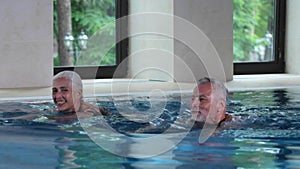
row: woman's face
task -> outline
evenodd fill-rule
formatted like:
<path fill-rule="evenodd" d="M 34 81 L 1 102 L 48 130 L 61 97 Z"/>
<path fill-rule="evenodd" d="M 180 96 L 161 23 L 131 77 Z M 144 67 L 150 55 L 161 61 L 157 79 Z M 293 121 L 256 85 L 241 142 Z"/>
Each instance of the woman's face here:
<path fill-rule="evenodd" d="M 69 80 L 64 78 L 58 78 L 53 81 L 52 94 L 52 96 L 53 100 L 59 111 L 66 112 L 70 112 L 75 111 L 80 107 L 81 93 L 80 91 L 73 91 L 72 84 L 73 83 Z"/>

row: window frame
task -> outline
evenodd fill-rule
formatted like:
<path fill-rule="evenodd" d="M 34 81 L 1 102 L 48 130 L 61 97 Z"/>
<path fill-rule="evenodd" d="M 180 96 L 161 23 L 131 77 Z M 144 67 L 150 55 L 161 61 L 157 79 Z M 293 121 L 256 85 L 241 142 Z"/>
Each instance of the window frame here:
<path fill-rule="evenodd" d="M 247 74 L 252 74 L 273 73 L 284 73 L 285 71 L 285 63 L 284 59 L 285 41 L 286 19 L 286 0 L 275 0 L 275 29 L 274 33 L 275 35 L 273 52 L 274 54 L 274 61 L 266 62 L 245 62 L 233 63 L 234 65 L 234 75 Z"/>
<path fill-rule="evenodd" d="M 115 0 L 116 6 L 116 19 L 124 17 L 120 21 L 116 22 L 116 42 L 118 42 L 116 45 L 116 65 L 110 66 L 60 66 L 54 67 L 54 75 L 62 71 L 68 70 L 73 71 L 75 70 L 81 77 L 83 79 L 94 79 L 109 78 L 113 78 L 115 70 L 116 70 L 121 62 L 125 60 L 128 55 L 128 37 L 125 35 L 128 35 L 128 28 L 126 16 L 128 15 L 128 0 Z M 122 74 L 119 71 L 116 77 L 120 78 L 121 77 L 125 77 L 126 75 L 127 70 L 123 70 Z M 119 41 L 117 40 L 121 38 L 125 38 Z"/>

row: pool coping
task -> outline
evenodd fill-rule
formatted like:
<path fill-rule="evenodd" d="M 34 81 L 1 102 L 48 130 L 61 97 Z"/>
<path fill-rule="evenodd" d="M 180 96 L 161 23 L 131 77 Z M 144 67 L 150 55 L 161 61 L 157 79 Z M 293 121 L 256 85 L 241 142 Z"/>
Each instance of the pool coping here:
<path fill-rule="evenodd" d="M 99 97 L 103 96 L 124 95 L 130 93 L 134 93 L 139 94 L 152 92 L 154 90 L 160 91 L 160 92 L 168 94 L 173 92 L 178 93 L 178 91 L 185 93 L 191 92 L 195 85 L 195 83 L 185 83 L 165 82 L 148 79 L 90 79 L 88 80 L 83 80 L 83 84 L 84 90 L 83 92 L 85 97 L 90 97 L 95 96 Z M 239 91 L 258 90 L 270 90 L 287 89 L 300 88 L 300 75 L 290 74 L 262 74 L 258 75 L 234 75 L 233 80 L 225 83 L 226 87 L 228 88 L 229 92 Z M 51 99 L 51 86 L 43 88 L 28 88 L 6 89 L 0 89 L 0 101 L 27 100 L 47 100 Z"/>

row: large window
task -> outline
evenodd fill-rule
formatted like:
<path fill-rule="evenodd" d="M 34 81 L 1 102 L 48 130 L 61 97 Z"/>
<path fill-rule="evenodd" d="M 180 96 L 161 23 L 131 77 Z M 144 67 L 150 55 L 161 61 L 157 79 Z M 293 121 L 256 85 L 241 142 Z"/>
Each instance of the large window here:
<path fill-rule="evenodd" d="M 284 53 L 285 31 L 285 16 L 286 0 L 233 0 L 233 14 L 234 28 L 233 33 L 234 45 L 234 74 L 272 73 L 277 73 L 284 72 Z M 58 55 L 54 57 L 55 68 L 54 73 L 64 70 L 75 70 L 80 73 L 83 78 L 112 78 L 117 67 L 128 55 L 128 38 L 118 41 L 118 36 L 126 34 L 127 30 L 127 22 L 123 20 L 112 26 L 110 30 L 115 34 L 115 43 L 105 55 L 105 57 L 101 56 L 101 59 L 97 59 L 97 51 L 93 53 L 92 48 L 87 49 L 92 53 L 83 53 L 85 59 L 72 66 L 65 66 L 59 65 Z M 110 23 L 112 18 L 115 20 L 124 16 L 128 15 L 128 0 L 108 0 L 104 1 L 92 0 L 83 1 L 81 0 L 72 0 L 74 7 L 72 6 L 72 26 L 74 38 L 78 37 L 82 29 L 91 39 L 93 35 L 99 28 L 99 25 L 107 25 L 105 22 Z M 84 2 L 98 3 L 86 6 L 79 4 Z M 92 24 L 89 28 L 89 22 L 96 22 L 98 25 Z M 99 43 L 105 44 L 106 41 L 102 39 Z M 98 4 L 99 10 L 95 10 Z M 103 1 L 105 4 L 99 6 Z M 54 32 L 58 31 L 54 27 Z M 126 70 L 123 72 L 125 77 Z M 124 76 L 119 73 L 118 76 Z"/>
<path fill-rule="evenodd" d="M 234 52 L 234 74 L 266 73 L 277 73 L 284 72 L 284 48 L 285 14 L 285 0 L 233 0 L 233 19 L 234 25 L 233 36 L 234 42 L 233 46 Z"/>
<path fill-rule="evenodd" d="M 127 31 L 127 22 L 123 19 L 119 23 L 118 18 L 128 15 L 128 6 L 127 0 L 104 0 L 106 1 L 92 0 L 83 1 L 81 0 L 71 0 L 70 10 L 71 12 L 71 28 L 72 32 L 70 34 L 74 37 L 73 43 L 70 48 L 67 48 L 65 44 L 59 43 L 54 43 L 54 67 L 54 74 L 64 70 L 74 70 L 80 74 L 82 78 L 111 78 L 119 64 L 127 57 L 128 43 L 127 38 L 125 39 L 118 40 L 121 35 L 123 38 Z M 54 0 L 54 42 L 58 42 L 60 38 L 67 38 L 65 37 L 59 37 L 58 29 L 57 4 L 58 0 Z M 88 37 L 87 48 L 83 49 L 80 45 L 78 38 L 83 31 Z M 60 56 L 65 53 L 59 54 L 59 45 L 63 45 L 67 49 L 66 53 L 71 61 L 68 62 Z M 117 76 L 123 76 L 120 72 Z M 124 76 L 126 72 L 124 69 Z"/>

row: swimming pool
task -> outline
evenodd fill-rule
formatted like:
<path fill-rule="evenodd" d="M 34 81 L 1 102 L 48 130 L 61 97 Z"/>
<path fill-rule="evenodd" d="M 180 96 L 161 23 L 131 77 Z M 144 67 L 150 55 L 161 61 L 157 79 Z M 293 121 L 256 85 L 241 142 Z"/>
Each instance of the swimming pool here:
<path fill-rule="evenodd" d="M 23 168 L 27 169 L 68 168 L 176 168 L 300 168 L 300 89 L 283 90 L 244 91 L 231 93 L 229 97 L 227 112 L 239 116 L 241 120 L 235 123 L 228 124 L 225 129 L 219 130 L 204 143 L 199 143 L 198 140 L 201 130 L 193 130 L 186 132 L 189 128 L 176 124 L 189 118 L 189 95 L 171 95 L 165 98 L 151 98 L 144 96 L 121 97 L 113 99 L 109 97 L 93 98 L 89 100 L 103 107 L 111 112 L 113 116 L 109 118 L 101 118 L 107 125 L 119 133 L 112 133 L 105 130 L 98 131 L 99 119 L 83 119 L 72 121 L 54 121 L 44 117 L 23 119 L 20 117 L 36 114 L 52 115 L 44 111 L 55 107 L 50 100 L 36 101 L 0 102 L 0 118 L 7 118 L 0 120 L 0 168 L 18 169 Z M 160 146 L 163 147 L 168 146 L 166 142 L 176 143 L 175 145 L 148 158 L 140 158 L 143 154 L 153 150 Z M 136 111 L 147 112 L 137 117 L 131 114 Z M 157 141 L 147 144 L 147 138 Z M 152 135 L 162 135 L 163 132 L 164 138 L 154 137 Z M 104 146 L 98 141 L 108 141 Z M 93 128 L 98 130 L 88 130 Z M 128 112 L 122 114 L 119 112 Z M 123 118 L 125 116 L 130 119 Z"/>

